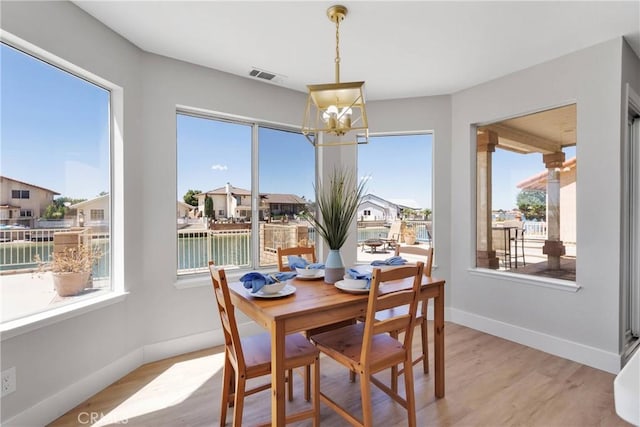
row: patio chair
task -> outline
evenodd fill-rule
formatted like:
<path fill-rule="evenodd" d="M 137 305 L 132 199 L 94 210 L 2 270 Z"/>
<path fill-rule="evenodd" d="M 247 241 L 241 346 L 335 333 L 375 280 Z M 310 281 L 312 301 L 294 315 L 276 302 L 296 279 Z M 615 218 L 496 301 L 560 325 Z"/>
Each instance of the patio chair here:
<path fill-rule="evenodd" d="M 245 383 L 251 379 L 271 374 L 271 336 L 267 333 L 240 338 L 225 272 L 223 268 L 216 268 L 213 261 L 209 261 L 209 268 L 218 309 L 225 340 L 225 359 L 221 397 L 220 426 L 224 426 L 226 422 L 227 408 L 233 405 L 233 426 L 238 427 L 242 425 L 244 397 L 271 388 L 271 382 L 248 389 Z M 314 426 L 319 425 L 319 352 L 302 334 L 292 334 L 286 336 L 285 351 L 286 367 L 288 371 L 287 380 L 289 384 L 289 400 L 292 400 L 292 370 L 301 366 L 310 367 L 313 373 L 311 382 L 313 390 L 312 403 L 312 408 L 301 414 L 296 414 L 296 420 L 311 418 Z"/>
<path fill-rule="evenodd" d="M 512 265 L 511 262 L 512 261 L 510 247 L 510 229 L 505 227 L 492 227 L 492 245 L 493 249 L 498 257 L 502 257 L 503 263 L 503 267 L 506 269 L 510 269 Z"/>
<path fill-rule="evenodd" d="M 423 370 L 424 374 L 429 374 L 428 328 L 427 313 L 428 303 L 428 299 L 421 300 L 421 307 L 416 313 L 416 320 L 415 327 L 420 326 L 421 330 L 421 339 L 422 351 L 420 355 L 413 360 L 413 366 L 423 361 Z M 423 275 L 429 277 L 431 276 L 434 248 L 427 249 L 413 246 L 397 246 L 395 253 L 396 256 L 402 256 L 409 261 L 417 260 L 424 262 Z M 408 313 L 410 307 L 406 305 L 385 310 L 379 311 L 376 315 L 376 320 L 380 321 L 388 319 L 398 315 Z M 403 369 L 392 368 L 391 373 L 391 386 L 394 391 L 397 391 L 397 380 L 398 376 L 403 374 Z M 397 338 L 400 331 L 394 331 L 391 335 Z"/>
<path fill-rule="evenodd" d="M 514 251 L 513 258 L 515 261 L 515 268 L 518 268 L 518 258 L 522 258 L 523 267 L 527 265 L 526 264 L 524 246 L 524 242 L 525 226 L 524 221 L 513 220 L 509 220 L 504 222 L 504 227 L 511 227 L 514 232 L 512 235 L 510 232 L 509 237 L 510 243 L 513 243 L 514 247 Z M 518 249 L 518 243 L 520 243 L 520 252 Z"/>
<path fill-rule="evenodd" d="M 398 245 L 400 241 L 401 231 L 401 221 L 394 221 L 391 225 L 387 234 L 387 238 L 381 240 L 386 244 L 385 248 L 394 248 Z"/>
<path fill-rule="evenodd" d="M 352 415 L 351 410 L 343 407 L 334 400 L 320 391 L 320 397 L 322 401 L 353 425 L 373 426 L 373 405 L 371 391 L 371 383 L 375 385 L 406 409 L 409 427 L 416 427 L 416 420 L 411 348 L 412 339 L 424 264 L 419 262 L 414 266 L 401 266 L 383 270 L 377 267 L 373 271 L 365 322 L 359 323 L 311 336 L 312 340 L 320 351 L 352 371 L 356 371 L 360 377 L 361 396 L 363 419 L 361 420 Z M 405 373 L 405 396 L 403 397 L 372 375 L 402 363 Z M 409 312 L 383 321 L 375 321 L 377 308 L 388 308 L 409 303 Z M 402 279 L 411 280 L 412 288 L 393 291 L 393 284 L 387 283 L 387 291 L 380 293 L 380 284 Z M 405 333 L 402 341 L 388 334 L 401 329 Z"/>

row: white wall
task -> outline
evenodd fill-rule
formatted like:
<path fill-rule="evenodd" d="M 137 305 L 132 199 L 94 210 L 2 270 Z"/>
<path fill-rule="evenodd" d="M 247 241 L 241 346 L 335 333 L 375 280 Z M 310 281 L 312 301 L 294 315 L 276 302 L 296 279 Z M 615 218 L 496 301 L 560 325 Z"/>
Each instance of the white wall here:
<path fill-rule="evenodd" d="M 453 320 L 506 337 L 515 338 L 533 346 L 615 372 L 619 367 L 619 248 L 620 213 L 619 208 L 620 178 L 620 95 L 621 39 L 615 39 L 453 95 L 453 143 L 452 162 L 453 225 L 450 236 L 454 243 L 450 287 Z M 490 276 L 474 274 L 475 257 L 474 194 L 475 141 L 471 125 L 497 121 L 573 102 L 577 103 L 577 156 L 579 163 L 577 179 L 577 280 L 582 289 L 574 293 L 516 282 L 497 275 Z"/>
<path fill-rule="evenodd" d="M 142 303 L 140 291 L 145 272 L 139 268 L 143 261 L 142 233 L 139 196 L 143 191 L 143 174 L 139 167 L 144 161 L 141 142 L 143 128 L 138 124 L 142 105 L 139 63 L 139 51 L 129 43 L 102 26 L 71 3 L 63 2 L 2 2 L 1 27 L 7 37 L 16 36 L 46 51 L 95 74 L 122 88 L 116 92 L 116 98 L 124 92 L 124 112 L 116 126 L 126 137 L 124 144 L 119 143 L 114 154 L 121 167 L 114 178 L 113 195 L 116 207 L 114 224 L 123 238 L 114 242 L 114 257 L 113 273 L 116 286 L 126 288 L 132 292 L 126 300 L 13 338 L 3 338 L 1 345 L 2 368 L 16 366 L 17 392 L 2 398 L 2 422 L 48 399 L 48 405 L 32 408 L 33 415 L 47 417 L 39 422 L 22 423 L 29 425 L 43 424 L 58 412 L 67 409 L 68 402 L 58 402 L 50 398 L 68 387 L 77 384 L 106 366 L 114 366 L 109 375 L 97 377 L 96 385 L 107 385 L 126 372 L 128 368 L 113 365 L 114 361 L 125 358 L 139 348 L 142 338 L 140 325 L 144 323 L 135 316 Z M 76 399 L 94 390 L 74 390 Z"/>
<path fill-rule="evenodd" d="M 238 77 L 151 54 L 144 54 L 142 60 L 144 109 L 140 124 L 147 132 L 141 142 L 148 157 L 143 166 L 144 190 L 141 194 L 143 206 L 156 206 L 145 216 L 146 220 L 142 226 L 144 235 L 143 252 L 152 256 L 146 256 L 143 262 L 145 277 L 143 298 L 150 303 L 139 308 L 139 315 L 144 321 L 144 344 L 150 344 L 211 330 L 218 321 L 214 308 L 210 286 L 187 289 L 176 289 L 176 258 L 174 205 L 176 196 L 176 106 L 183 106 L 298 126 L 305 103 L 304 94 L 280 88 L 276 86 Z"/>

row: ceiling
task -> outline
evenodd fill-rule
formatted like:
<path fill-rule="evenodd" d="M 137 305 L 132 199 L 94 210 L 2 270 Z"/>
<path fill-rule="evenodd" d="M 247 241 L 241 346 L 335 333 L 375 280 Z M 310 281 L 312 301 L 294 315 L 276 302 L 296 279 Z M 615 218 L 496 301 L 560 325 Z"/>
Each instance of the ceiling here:
<path fill-rule="evenodd" d="M 547 154 L 559 152 L 565 147 L 576 145 L 576 119 L 577 115 L 575 103 L 566 106 L 560 107 L 518 117 L 479 127 L 477 132 L 494 131 L 498 137 L 498 146 L 503 149 L 522 154 L 540 153 Z"/>
<path fill-rule="evenodd" d="M 367 100 L 373 100 L 449 94 L 620 36 L 625 36 L 636 53 L 640 54 L 640 1 L 602 2 L 552 1 L 520 2 L 345 1 L 340 3 L 348 7 L 348 15 L 340 27 L 341 82 L 365 80 Z M 263 82 L 306 92 L 306 84 L 330 83 L 334 81 L 335 25 L 326 17 L 326 9 L 336 2 L 318 1 L 88 1 L 76 0 L 75 4 L 143 50 L 249 78 L 249 71 L 255 67 L 278 75 L 272 82 Z"/>

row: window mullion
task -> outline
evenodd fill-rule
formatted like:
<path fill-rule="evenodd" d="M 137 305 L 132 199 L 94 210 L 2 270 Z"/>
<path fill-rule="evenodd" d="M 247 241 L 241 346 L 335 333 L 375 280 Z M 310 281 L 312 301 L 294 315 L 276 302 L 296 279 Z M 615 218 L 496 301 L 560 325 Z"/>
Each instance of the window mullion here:
<path fill-rule="evenodd" d="M 255 123 L 252 124 L 251 161 L 251 234 L 251 253 L 252 255 L 251 264 L 254 269 L 260 266 L 260 233 L 259 210 L 260 206 L 259 187 L 259 125 Z"/>

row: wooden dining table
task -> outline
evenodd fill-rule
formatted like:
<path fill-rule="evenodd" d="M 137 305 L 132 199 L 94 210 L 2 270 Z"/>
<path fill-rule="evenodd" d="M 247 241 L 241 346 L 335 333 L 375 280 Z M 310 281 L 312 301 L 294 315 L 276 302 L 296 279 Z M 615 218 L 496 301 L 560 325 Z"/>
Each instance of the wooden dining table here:
<path fill-rule="evenodd" d="M 230 283 L 231 297 L 233 305 L 271 333 L 271 377 L 272 393 L 271 406 L 273 426 L 285 426 L 285 378 L 284 349 L 285 335 L 308 330 L 340 321 L 364 317 L 367 309 L 368 293 L 353 294 L 342 291 L 335 287 L 320 280 L 307 280 L 295 278 L 290 282 L 296 289 L 293 294 L 279 298 L 262 298 L 251 295 L 250 290 L 244 288 L 241 282 Z M 430 298 L 434 299 L 434 371 L 435 396 L 439 398 L 444 397 L 445 392 L 444 327 L 444 280 L 424 276 L 421 289 L 420 298 L 425 302 Z M 395 283 L 387 283 L 381 288 L 381 292 L 390 292 L 397 289 L 411 287 L 411 281 Z"/>

